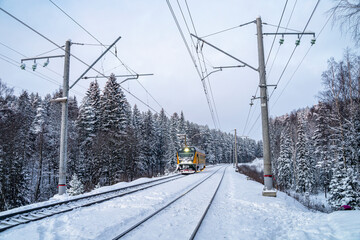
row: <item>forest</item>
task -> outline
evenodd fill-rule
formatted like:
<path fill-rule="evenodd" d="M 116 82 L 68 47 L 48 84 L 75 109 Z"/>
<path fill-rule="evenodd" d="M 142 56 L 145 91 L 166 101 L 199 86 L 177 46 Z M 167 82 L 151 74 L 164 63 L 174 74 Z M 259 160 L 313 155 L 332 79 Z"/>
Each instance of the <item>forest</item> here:
<path fill-rule="evenodd" d="M 81 191 L 89 191 L 97 187 L 110 185 L 123 181 L 131 181 L 137 178 L 158 176 L 174 171 L 176 167 L 176 151 L 184 144 L 184 140 L 178 134 L 187 134 L 187 144 L 197 146 L 205 151 L 207 164 L 230 163 L 234 157 L 234 133 L 226 133 L 193 123 L 185 120 L 183 112 L 175 113 L 170 116 L 163 109 L 159 112 L 141 112 L 136 105 L 131 107 L 116 79 L 112 74 L 101 91 L 96 81 L 92 82 L 79 105 L 75 97 L 68 98 L 69 109 L 68 132 L 67 182 L 71 185 L 76 183 Z M 19 96 L 15 96 L 13 90 L 0 80 L 0 211 L 6 210 L 28 204 L 48 200 L 58 192 L 59 156 L 60 136 L 61 104 L 49 101 L 62 96 L 63 91 L 59 90 L 42 98 L 37 94 L 24 91 Z M 237 137 L 237 157 L 242 161 L 250 161 L 258 157 L 262 157 L 262 143 L 251 139 Z"/>
<path fill-rule="evenodd" d="M 275 182 L 278 188 L 285 192 L 294 191 L 304 194 L 316 194 L 323 193 L 332 208 L 337 209 L 342 205 L 348 205 L 356 209 L 360 209 L 360 102 L 360 57 L 346 49 L 342 61 L 336 61 L 332 57 L 328 62 L 328 68 L 323 73 L 321 77 L 324 90 L 319 93 L 319 101 L 317 105 L 297 110 L 283 116 L 272 118 L 270 129 L 273 172 L 275 177 Z"/>
<path fill-rule="evenodd" d="M 69 98 L 67 181 L 80 181 L 84 191 L 89 191 L 97 187 L 110 185 L 123 181 L 131 181 L 138 178 L 158 176 L 174 171 L 176 167 L 176 152 L 185 142 L 178 134 L 187 134 L 187 145 L 195 145 L 206 151 L 208 164 L 229 163 L 234 160 L 234 133 L 226 133 L 187 121 L 183 113 L 173 113 L 170 117 L 163 108 L 160 112 L 141 112 L 136 105 L 131 107 L 115 77 L 111 75 L 102 91 L 96 81 L 92 82 L 79 106 L 75 97 Z M 275 188 L 287 192 L 294 191 L 301 194 L 324 194 L 331 206 L 335 209 L 342 205 L 348 205 L 360 209 L 360 57 L 347 49 L 342 60 L 329 59 L 327 68 L 321 76 L 324 89 L 318 94 L 319 101 L 316 105 L 297 110 L 283 116 L 270 118 L 271 155 Z M 42 98 L 37 94 L 24 91 L 16 97 L 13 90 L 0 81 L 0 211 L 48 199 L 57 194 L 59 157 L 61 106 L 49 100 L 62 96 L 61 89 Z M 239 162 L 248 162 L 258 157 L 262 157 L 262 143 L 248 138 L 237 137 L 237 151 Z"/>

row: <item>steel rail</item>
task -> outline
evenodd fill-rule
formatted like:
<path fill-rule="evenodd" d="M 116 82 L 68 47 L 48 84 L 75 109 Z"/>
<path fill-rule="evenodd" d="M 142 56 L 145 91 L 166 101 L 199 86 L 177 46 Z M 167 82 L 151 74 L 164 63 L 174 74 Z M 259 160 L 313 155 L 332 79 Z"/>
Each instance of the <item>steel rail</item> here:
<path fill-rule="evenodd" d="M 7 214 L 0 215 L 0 232 L 1 232 L 24 223 L 41 220 L 41 219 L 62 213 L 64 213 L 80 207 L 86 207 L 95 204 L 107 201 L 115 198 L 120 197 L 156 186 L 162 184 L 181 178 L 186 176 L 177 174 L 172 176 L 155 180 L 149 182 L 141 183 L 126 187 L 115 189 L 108 191 L 87 196 L 83 196 L 78 198 L 71 199 L 64 201 L 58 202 L 24 210 Z M 123 192 L 125 190 L 138 187 L 145 185 L 150 185 L 127 192 Z M 105 195 L 120 191 L 122 192 L 120 193 L 107 197 Z M 82 200 L 89 200 L 91 201 L 81 204 L 75 204 Z M 102 196 L 106 197 L 96 200 L 96 198 Z M 63 207 L 66 209 L 53 209 L 56 208 L 60 208 Z M 73 206 L 69 206 L 69 204 L 73 204 Z M 93 202 L 91 199 L 95 199 Z"/>
<path fill-rule="evenodd" d="M 178 200 L 186 195 L 197 187 L 211 177 L 221 169 L 222 169 L 222 167 L 220 168 L 210 175 L 206 177 L 201 181 L 191 188 L 182 194 L 178 197 L 171 201 L 167 204 L 154 212 L 143 219 L 136 223 L 132 226 L 120 234 L 113 238 L 113 240 L 117 240 L 121 238 L 138 227 L 145 222 L 151 218 L 174 203 Z"/>
<path fill-rule="evenodd" d="M 207 206 L 207 207 L 202 216 L 196 227 L 191 236 L 189 239 L 192 240 L 194 239 L 204 219 L 214 199 L 223 180 L 226 170 L 229 167 L 226 167 L 224 171 L 221 179 L 211 199 Z"/>

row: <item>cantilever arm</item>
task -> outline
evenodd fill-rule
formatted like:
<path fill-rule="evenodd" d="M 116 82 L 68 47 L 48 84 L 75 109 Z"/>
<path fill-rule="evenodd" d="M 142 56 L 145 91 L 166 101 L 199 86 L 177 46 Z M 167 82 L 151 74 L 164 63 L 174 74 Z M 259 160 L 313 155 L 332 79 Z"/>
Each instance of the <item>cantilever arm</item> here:
<path fill-rule="evenodd" d="M 212 47 L 217 50 L 223 53 L 231 58 L 232 58 L 237 61 L 254 70 L 258 72 L 260 70 L 242 61 L 226 52 L 213 45 L 199 37 L 195 36 L 197 35 L 192 34 L 190 35 L 201 41 Z"/>
<path fill-rule="evenodd" d="M 222 71 L 221 67 L 220 69 L 216 70 L 213 71 L 208 74 L 201 79 L 202 82 L 205 78 L 207 78 L 210 74 L 220 71 Z"/>

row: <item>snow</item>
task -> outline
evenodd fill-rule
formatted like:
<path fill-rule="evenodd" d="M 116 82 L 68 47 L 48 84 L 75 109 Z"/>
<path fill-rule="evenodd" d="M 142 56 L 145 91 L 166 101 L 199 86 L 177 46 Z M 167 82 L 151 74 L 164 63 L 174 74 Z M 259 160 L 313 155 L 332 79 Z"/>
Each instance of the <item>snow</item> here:
<path fill-rule="evenodd" d="M 257 158 L 251 162 L 247 163 L 239 163 L 239 165 L 246 165 L 250 167 L 254 167 L 256 170 L 256 171 L 260 172 L 263 171 L 264 167 L 264 165 L 263 158 Z"/>
<path fill-rule="evenodd" d="M 136 193 L 99 204 L 84 208 L 80 208 L 67 213 L 61 214 L 38 221 L 18 226 L 0 233 L 0 239 L 59 239 L 111 239 L 118 235 L 136 222 L 144 218 L 192 187 L 197 182 L 220 168 L 212 177 L 168 208 L 143 224 L 135 231 L 124 237 L 128 239 L 186 239 L 190 237 L 191 229 L 195 226 L 220 179 L 225 166 L 217 166 L 201 172 Z M 253 181 L 246 180 L 246 176 L 237 173 L 232 166 L 228 166 L 222 183 L 212 205 L 209 210 L 196 236 L 197 239 L 337 239 L 356 240 L 360 239 L 360 211 L 339 211 L 328 214 L 309 210 L 294 199 L 281 192 L 277 192 L 277 197 L 262 197 L 262 191 L 263 185 Z M 121 183 L 122 187 L 134 183 Z"/>

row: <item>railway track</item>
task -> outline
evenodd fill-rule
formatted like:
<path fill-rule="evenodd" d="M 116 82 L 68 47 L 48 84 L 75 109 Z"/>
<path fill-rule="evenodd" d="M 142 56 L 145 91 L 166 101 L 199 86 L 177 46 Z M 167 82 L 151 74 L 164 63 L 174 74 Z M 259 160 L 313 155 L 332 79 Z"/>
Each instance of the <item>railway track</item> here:
<path fill-rule="evenodd" d="M 220 168 L 219 169 L 196 184 L 188 190 L 183 193 L 178 197 L 177 197 L 162 207 L 136 223 L 129 228 L 113 238 L 113 240 L 117 240 L 125 236 L 130 233 L 136 229 L 148 220 L 152 218 L 159 213 L 173 204 L 177 201 L 185 196 L 193 190 L 200 186 L 203 183 L 216 174 L 219 170 L 224 168 Z M 193 230 L 189 239 L 194 239 L 212 203 L 216 195 L 224 177 L 225 173 L 227 167 L 225 167 L 222 174 L 221 178 L 217 185 L 216 189 L 213 194 L 210 200 L 207 204 L 205 211 L 202 214 L 200 219 L 197 223 L 195 229 Z"/>
<path fill-rule="evenodd" d="M 63 201 L 44 205 L 32 208 L 8 213 L 9 214 L 0 214 L 0 232 L 1 232 L 19 225 L 31 222 L 40 220 L 44 218 L 71 211 L 76 208 L 85 207 L 127 195 L 162 184 L 181 178 L 186 176 L 177 174 L 167 177 L 155 180 L 126 187 L 115 189 L 100 193 L 94 194 L 88 196 L 84 196 Z"/>

